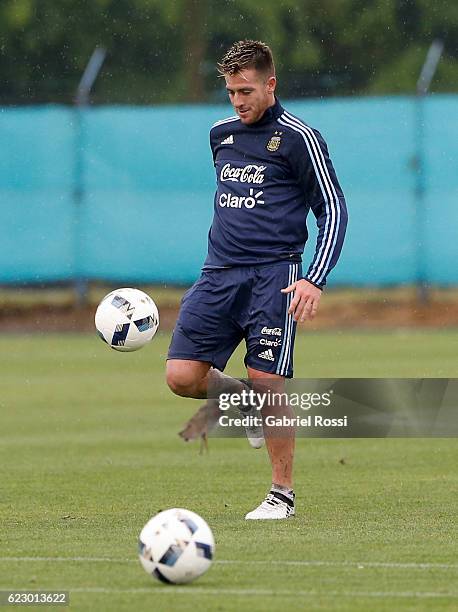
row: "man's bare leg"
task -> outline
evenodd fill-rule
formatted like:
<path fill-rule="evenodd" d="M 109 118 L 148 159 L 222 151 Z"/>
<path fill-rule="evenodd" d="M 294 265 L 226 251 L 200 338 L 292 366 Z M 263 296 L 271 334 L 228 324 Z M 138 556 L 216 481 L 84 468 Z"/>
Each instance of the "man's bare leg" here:
<path fill-rule="evenodd" d="M 265 421 L 268 416 L 281 417 L 292 417 L 293 413 L 283 395 L 282 401 L 267 401 L 262 408 L 262 413 L 264 424 L 264 436 L 272 467 L 272 485 L 264 501 L 254 510 L 246 515 L 245 519 L 252 520 L 285 519 L 295 515 L 295 495 L 293 489 L 293 466 L 295 443 L 295 428 L 283 426 L 268 426 Z M 285 382 L 283 377 L 248 368 L 248 375 L 254 390 L 258 393 L 274 393 L 285 394 Z"/>
<path fill-rule="evenodd" d="M 203 399 L 207 397 L 208 378 L 208 374 L 211 368 L 211 364 L 207 362 L 189 360 L 169 359 L 166 365 L 166 378 L 169 388 L 177 395 L 184 397 L 199 399 Z"/>
<path fill-rule="evenodd" d="M 272 467 L 272 483 L 291 489 L 293 488 L 293 466 L 295 443 L 295 428 L 291 427 L 271 428 L 264 426 L 264 431 L 266 444 Z M 283 377 L 259 371 L 249 367 L 247 369 L 248 377 L 252 382 L 254 390 L 260 392 L 267 392 L 268 388 L 271 392 L 284 393 L 285 389 L 285 383 Z M 293 413 L 291 409 L 288 405 L 283 404 L 281 405 L 264 405 L 262 412 L 264 420 L 269 415 L 294 417 Z"/>

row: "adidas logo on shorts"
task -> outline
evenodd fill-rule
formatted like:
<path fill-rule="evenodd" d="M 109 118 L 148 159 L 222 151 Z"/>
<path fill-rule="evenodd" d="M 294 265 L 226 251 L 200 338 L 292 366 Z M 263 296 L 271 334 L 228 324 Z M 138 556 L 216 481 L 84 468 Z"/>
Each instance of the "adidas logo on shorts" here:
<path fill-rule="evenodd" d="M 230 135 L 219 144 L 224 145 L 234 144 L 234 139 L 233 135 Z"/>
<path fill-rule="evenodd" d="M 269 349 L 265 351 L 258 354 L 258 357 L 271 361 L 275 361 L 275 359 L 273 353 L 271 349 Z"/>

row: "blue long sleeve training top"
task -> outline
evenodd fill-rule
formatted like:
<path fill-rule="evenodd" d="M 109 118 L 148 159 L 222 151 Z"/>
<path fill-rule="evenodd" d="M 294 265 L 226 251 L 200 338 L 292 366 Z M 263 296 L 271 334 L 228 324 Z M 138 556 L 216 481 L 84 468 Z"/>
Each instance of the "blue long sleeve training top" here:
<path fill-rule="evenodd" d="M 327 146 L 320 133 L 285 110 L 277 99 L 275 105 L 268 108 L 260 120 L 247 126 L 236 116 L 216 122 L 210 132 L 210 142 L 217 178 L 217 188 L 214 201 L 214 216 L 208 239 L 208 253 L 203 269 L 262 264 L 283 260 L 300 261 L 308 235 L 306 220 L 310 208 L 316 218 L 318 233 L 315 254 L 304 278 L 320 288 L 325 285 L 327 276 L 338 261 L 344 239 L 347 222 L 346 202 L 328 153 Z"/>

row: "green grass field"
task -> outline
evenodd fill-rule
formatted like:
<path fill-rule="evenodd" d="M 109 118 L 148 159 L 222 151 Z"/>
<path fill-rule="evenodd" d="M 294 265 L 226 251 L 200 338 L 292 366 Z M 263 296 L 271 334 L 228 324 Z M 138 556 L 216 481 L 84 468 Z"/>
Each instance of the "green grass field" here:
<path fill-rule="evenodd" d="M 458 610 L 457 518 L 458 514 L 458 451 L 455 439 L 298 440 L 296 468 L 297 518 L 279 523 L 244 522 L 243 515 L 260 502 L 269 484 L 269 467 L 265 451 L 253 451 L 243 439 L 212 439 L 209 455 L 198 455 L 198 444 L 184 444 L 175 434 L 200 402 L 173 397 L 164 384 L 163 373 L 168 336 L 160 334 L 150 346 L 133 355 L 111 351 L 94 336 L 8 336 L 0 338 L 1 391 L 0 589 L 37 589 L 70 590 L 71 610 L 223 610 L 337 610 L 353 612 L 372 610 Z M 296 374 L 301 377 L 385 376 L 458 377 L 458 333 L 402 333 L 384 334 L 300 334 L 296 348 Z M 217 544 L 216 562 L 207 574 L 190 586 L 172 587 L 155 582 L 142 571 L 136 556 L 138 534 L 145 521 L 158 510 L 180 505 L 200 513 L 213 529 Z M 241 375 L 241 351 L 231 362 L 228 372 Z"/>

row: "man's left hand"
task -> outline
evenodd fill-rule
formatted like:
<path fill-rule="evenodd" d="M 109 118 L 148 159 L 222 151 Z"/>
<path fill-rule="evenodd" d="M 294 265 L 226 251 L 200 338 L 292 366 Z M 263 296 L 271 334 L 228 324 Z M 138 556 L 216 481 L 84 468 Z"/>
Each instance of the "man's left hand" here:
<path fill-rule="evenodd" d="M 300 279 L 280 291 L 283 293 L 290 293 L 294 291 L 294 296 L 288 311 L 288 314 L 293 314 L 294 320 L 302 322 L 306 320 L 312 320 L 316 314 L 322 291 L 318 288 L 304 279 Z"/>

